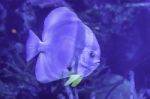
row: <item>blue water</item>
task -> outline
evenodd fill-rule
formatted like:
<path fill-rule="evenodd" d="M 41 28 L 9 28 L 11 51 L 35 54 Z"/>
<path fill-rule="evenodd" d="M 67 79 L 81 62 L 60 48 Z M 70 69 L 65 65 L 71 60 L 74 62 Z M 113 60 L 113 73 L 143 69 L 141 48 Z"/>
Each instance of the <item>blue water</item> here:
<path fill-rule="evenodd" d="M 39 0 L 0 0 L 0 99 L 138 99 L 141 94 L 147 98 L 145 99 L 150 99 L 150 4 L 149 0 L 125 0 L 127 1 L 116 0 L 112 2 L 112 0 L 46 0 L 41 1 Z M 95 71 L 91 76 L 85 77 L 81 83 L 77 87 L 73 88 L 70 86 L 65 87 L 63 82 L 67 79 L 62 79 L 57 81 L 44 84 L 37 81 L 35 77 L 35 65 L 37 57 L 36 57 L 29 62 L 26 61 L 26 51 L 25 46 L 28 35 L 29 30 L 31 29 L 41 38 L 43 27 L 43 22 L 45 18 L 52 10 L 61 6 L 65 6 L 71 8 L 87 26 L 89 26 L 95 34 L 101 47 L 101 63 L 99 67 Z"/>

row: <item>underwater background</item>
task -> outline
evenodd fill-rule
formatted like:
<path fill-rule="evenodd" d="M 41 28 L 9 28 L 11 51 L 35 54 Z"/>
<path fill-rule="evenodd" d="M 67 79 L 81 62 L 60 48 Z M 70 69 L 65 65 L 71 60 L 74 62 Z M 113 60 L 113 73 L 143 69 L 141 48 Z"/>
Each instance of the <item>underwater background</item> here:
<path fill-rule="evenodd" d="M 0 99 L 150 99 L 150 0 L 0 0 Z M 98 67 L 93 74 L 85 78 L 77 87 L 73 88 L 69 86 L 67 87 L 64 86 L 64 81 L 60 80 L 53 82 L 45 84 L 41 84 L 36 80 L 34 71 L 35 67 L 36 58 L 35 58 L 29 62 L 26 62 L 25 45 L 29 30 L 32 29 L 40 38 L 43 28 L 43 22 L 48 13 L 54 9 L 63 6 L 72 8 L 73 10 L 85 24 L 91 28 L 95 34 L 98 41 L 101 47 L 101 66 Z"/>

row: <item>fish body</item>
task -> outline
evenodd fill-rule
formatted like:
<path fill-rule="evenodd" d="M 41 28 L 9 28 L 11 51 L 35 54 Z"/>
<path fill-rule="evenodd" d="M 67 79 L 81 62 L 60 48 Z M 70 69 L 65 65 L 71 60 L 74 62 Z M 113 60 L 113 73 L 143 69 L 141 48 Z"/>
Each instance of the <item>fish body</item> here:
<path fill-rule="evenodd" d="M 93 32 L 84 24 L 83 23 L 73 11 L 66 7 L 60 7 L 55 9 L 51 12 L 49 14 L 45 19 L 44 24 L 44 29 L 42 35 L 42 40 L 41 40 L 36 36 L 34 32 L 30 30 L 29 32 L 29 36 L 27 40 L 26 45 L 27 61 L 31 60 L 33 58 L 38 54 L 35 70 L 36 77 L 39 82 L 46 83 L 68 77 L 72 74 L 77 74 L 82 76 L 83 77 L 90 75 L 97 67 L 99 62 L 100 62 L 100 47 Z"/>

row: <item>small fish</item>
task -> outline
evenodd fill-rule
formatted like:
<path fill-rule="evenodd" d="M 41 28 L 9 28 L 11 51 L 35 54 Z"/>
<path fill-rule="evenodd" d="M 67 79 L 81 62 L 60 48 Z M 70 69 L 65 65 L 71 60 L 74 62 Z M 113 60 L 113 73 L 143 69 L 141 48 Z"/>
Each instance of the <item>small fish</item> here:
<path fill-rule="evenodd" d="M 27 61 L 31 60 L 33 58 L 38 54 L 35 70 L 36 77 L 38 81 L 42 83 L 46 83 L 54 81 L 68 77 L 70 77 L 68 81 L 64 84 L 67 85 L 72 84 L 73 87 L 77 85 L 81 80 L 82 78 L 87 76 L 91 74 L 99 65 L 100 61 L 100 47 L 94 34 L 89 27 L 86 26 L 78 17 L 72 10 L 66 7 L 59 7 L 50 12 L 48 16 L 45 18 L 44 25 L 44 29 L 42 35 L 42 40 L 39 39 L 31 29 L 29 32 L 29 36 L 26 43 L 26 51 Z"/>

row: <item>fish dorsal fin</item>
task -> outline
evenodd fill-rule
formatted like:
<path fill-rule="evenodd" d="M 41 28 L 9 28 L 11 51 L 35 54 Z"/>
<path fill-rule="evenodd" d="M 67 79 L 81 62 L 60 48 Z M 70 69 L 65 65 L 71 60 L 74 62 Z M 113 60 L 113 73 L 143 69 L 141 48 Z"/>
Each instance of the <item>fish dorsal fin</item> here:
<path fill-rule="evenodd" d="M 45 41 L 51 41 L 51 37 L 55 36 L 56 33 L 55 30 L 59 30 L 62 26 L 66 25 L 73 24 L 78 21 L 79 21 L 79 20 L 76 14 L 70 9 L 66 7 L 60 7 L 55 9 L 45 18 L 44 25 L 44 30 L 42 36 L 42 40 Z"/>

